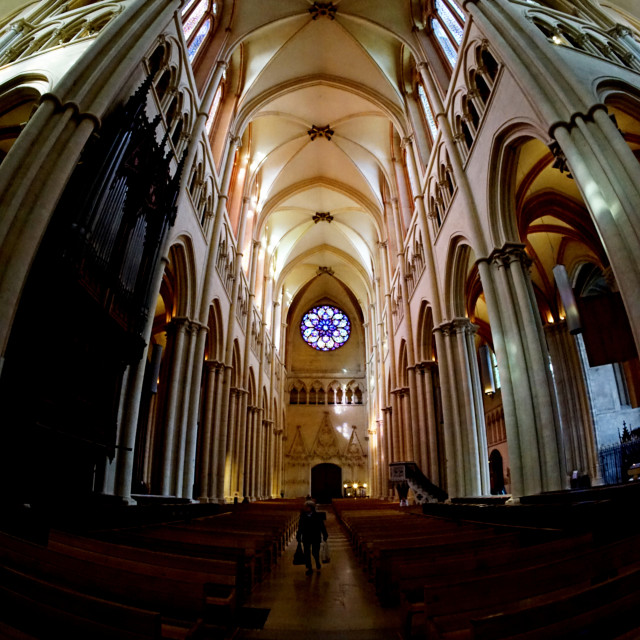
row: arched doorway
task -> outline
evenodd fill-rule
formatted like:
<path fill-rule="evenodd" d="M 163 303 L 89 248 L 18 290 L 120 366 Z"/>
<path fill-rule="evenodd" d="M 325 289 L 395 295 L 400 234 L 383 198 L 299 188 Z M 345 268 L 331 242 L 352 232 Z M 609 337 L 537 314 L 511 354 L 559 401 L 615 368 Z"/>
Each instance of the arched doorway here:
<path fill-rule="evenodd" d="M 491 494 L 496 495 L 505 494 L 505 488 L 503 462 L 502 456 L 498 450 L 494 448 L 489 457 L 490 478 L 491 488 Z"/>
<path fill-rule="evenodd" d="M 318 503 L 331 503 L 333 498 L 340 498 L 342 495 L 342 469 L 337 465 L 329 463 L 322 463 L 313 467 L 311 471 L 311 495 Z"/>

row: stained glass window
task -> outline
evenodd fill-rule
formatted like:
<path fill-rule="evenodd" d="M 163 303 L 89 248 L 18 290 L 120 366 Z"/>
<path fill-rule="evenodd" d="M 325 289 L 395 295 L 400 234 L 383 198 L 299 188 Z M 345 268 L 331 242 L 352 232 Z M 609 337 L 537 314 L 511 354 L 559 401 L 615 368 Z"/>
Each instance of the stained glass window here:
<path fill-rule="evenodd" d="M 343 346 L 350 336 L 350 322 L 346 313 L 339 308 L 327 305 L 323 305 L 310 310 L 303 316 L 300 327 L 303 339 L 312 347 L 321 351 L 331 351 Z"/>
<path fill-rule="evenodd" d="M 435 10 L 432 15 L 431 22 L 433 33 L 451 66 L 455 66 L 458 55 L 457 50 L 462 41 L 465 19 L 464 14 L 458 5 L 454 0 L 435 0 L 434 6 Z"/>
<path fill-rule="evenodd" d="M 435 4 L 437 13 L 439 14 L 447 29 L 453 37 L 456 42 L 459 46 L 462 40 L 463 30 L 459 22 L 454 16 L 448 6 L 441 0 L 436 0 Z"/>
<path fill-rule="evenodd" d="M 183 21 L 183 32 L 185 40 L 187 44 L 187 55 L 190 62 L 194 60 L 203 43 L 214 29 L 215 25 L 214 18 L 217 12 L 217 3 L 212 3 L 212 0 L 188 0 L 181 13 Z"/>
<path fill-rule="evenodd" d="M 222 91 L 223 87 L 222 82 L 218 87 L 211 106 L 206 123 L 206 130 L 209 134 L 215 121 L 217 113 L 220 103 L 222 96 Z"/>
<path fill-rule="evenodd" d="M 440 23 L 434 20 L 433 25 L 434 32 L 438 41 L 448 60 L 452 66 L 455 66 L 457 59 L 457 52 L 449 38 Z"/>
<path fill-rule="evenodd" d="M 436 138 L 438 128 L 433 115 L 430 104 L 426 95 L 424 88 L 421 84 L 418 84 L 418 93 L 423 110 L 426 119 L 433 138 Z"/>
<path fill-rule="evenodd" d="M 200 20 L 205 13 L 209 4 L 209 0 L 200 0 L 200 1 L 184 23 L 183 27 L 184 37 L 188 41 L 195 28 L 196 28 Z"/>
<path fill-rule="evenodd" d="M 197 0 L 189 0 L 186 4 L 184 8 L 182 10 L 181 15 L 184 17 L 189 11 L 196 1 Z"/>
<path fill-rule="evenodd" d="M 190 62 L 192 62 L 206 36 L 209 31 L 211 24 L 211 20 L 207 19 L 203 24 L 189 46 L 188 51 L 188 58 Z"/>

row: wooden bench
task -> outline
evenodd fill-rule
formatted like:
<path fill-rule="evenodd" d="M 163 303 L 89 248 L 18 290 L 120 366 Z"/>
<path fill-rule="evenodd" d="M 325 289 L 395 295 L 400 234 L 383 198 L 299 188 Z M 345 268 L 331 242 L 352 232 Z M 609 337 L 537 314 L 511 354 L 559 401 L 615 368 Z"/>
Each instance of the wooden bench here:
<path fill-rule="evenodd" d="M 230 565 L 227 573 L 210 573 L 194 568 L 187 569 L 170 567 L 165 564 L 152 564 L 136 560 L 105 555 L 99 552 L 52 542 L 51 548 L 45 548 L 4 535 L 0 547 L 2 564 L 40 580 L 52 582 L 89 595 L 116 603 L 160 612 L 164 617 L 184 621 L 191 624 L 200 617 L 205 607 L 217 607 L 221 613 L 221 619 L 230 620 L 234 614 L 237 602 L 235 583 L 234 565 Z"/>
<path fill-rule="evenodd" d="M 472 620 L 473 636 L 476 640 L 565 640 L 569 638 L 580 638 L 584 640 L 601 640 L 605 638 L 640 638 L 640 619 L 637 614 L 640 603 L 640 568 L 617 577 L 549 600 L 548 596 L 530 599 L 515 604 L 511 610 Z"/>
<path fill-rule="evenodd" d="M 426 581 L 424 588 L 424 612 L 429 638 L 471 637 L 471 619 L 494 613 L 506 612 L 519 601 L 548 594 L 551 599 L 562 596 L 563 589 L 575 590 L 589 587 L 593 583 L 615 577 L 615 573 L 640 565 L 640 547 L 638 539 L 634 537 L 568 556 L 551 558 L 533 566 L 523 567 L 478 577 L 456 579 L 456 576 Z"/>
<path fill-rule="evenodd" d="M 568 554 L 579 554 L 593 547 L 593 539 L 590 533 L 579 536 L 566 536 L 559 539 L 524 547 L 518 545 L 493 547 L 493 546 L 482 547 L 472 550 L 460 547 L 455 554 L 434 554 L 429 556 L 416 558 L 396 558 L 390 570 L 390 576 L 386 581 L 400 593 L 404 612 L 403 636 L 408 639 L 411 635 L 414 615 L 424 613 L 424 584 L 435 579 L 443 580 L 448 577 L 455 581 L 537 565 L 555 558 L 563 557 Z"/>
<path fill-rule="evenodd" d="M 201 532 L 177 528 L 159 527 L 157 528 L 146 528 L 133 531 L 119 532 L 108 536 L 108 540 L 123 542 L 131 545 L 173 554 L 216 559 L 233 559 L 242 564 L 245 584 L 255 586 L 267 572 L 271 562 L 271 554 L 264 551 L 262 538 L 251 535 L 232 533 Z"/>
<path fill-rule="evenodd" d="M 115 638 L 123 640 L 159 640 L 161 636 L 161 613 L 132 607 L 100 599 L 60 585 L 5 567 L 0 567 L 0 600 L 3 622 L 8 626 L 39 638 L 58 636 L 71 640 L 111 640 Z"/>
<path fill-rule="evenodd" d="M 376 550 L 376 555 L 372 562 L 371 570 L 376 587 L 376 592 L 383 606 L 392 606 L 400 602 L 401 591 L 399 582 L 394 579 L 393 567 L 396 562 L 433 562 L 435 558 L 446 558 L 459 557 L 461 553 L 467 557 L 479 556 L 492 553 L 505 547 L 518 548 L 519 542 L 517 534 L 509 535 L 485 537 L 466 540 L 463 546 L 459 541 L 455 541 L 439 538 L 430 545 L 423 543 L 415 546 L 395 547 L 390 545 Z"/>

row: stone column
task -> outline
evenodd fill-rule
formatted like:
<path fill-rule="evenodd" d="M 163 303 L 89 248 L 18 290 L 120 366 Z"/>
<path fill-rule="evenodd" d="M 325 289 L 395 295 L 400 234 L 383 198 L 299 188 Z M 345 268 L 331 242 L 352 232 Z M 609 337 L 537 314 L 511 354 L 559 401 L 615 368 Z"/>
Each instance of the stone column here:
<path fill-rule="evenodd" d="M 196 344 L 197 327 L 189 321 L 185 337 L 185 357 L 180 384 L 180 408 L 178 420 L 176 424 L 176 432 L 174 462 L 173 495 L 187 498 L 184 494 L 189 491 L 183 485 L 186 462 L 185 458 L 187 445 L 187 438 L 189 411 L 190 407 L 189 400 L 191 385 L 193 377 L 194 359 Z M 200 362 L 199 371 L 201 366 Z"/>
<path fill-rule="evenodd" d="M 377 430 L 378 454 L 378 494 L 381 498 L 386 492 L 386 481 L 383 485 L 382 475 L 388 462 L 388 456 L 387 445 L 389 437 L 386 427 L 383 427 L 384 409 L 388 393 L 384 346 L 385 325 L 383 321 L 383 295 L 381 289 L 381 280 L 379 276 L 375 280 L 377 326 L 377 348 L 377 368 L 376 372 L 377 378 L 377 422 L 378 426 Z M 380 272 L 384 267 L 380 261 Z"/>
<path fill-rule="evenodd" d="M 183 490 L 182 497 L 193 498 L 193 487 L 195 478 L 196 452 L 198 437 L 198 423 L 200 411 L 201 384 L 203 365 L 203 355 L 205 351 L 208 327 L 198 323 L 192 323 L 195 334 L 194 347 L 195 360 L 192 369 L 189 398 L 184 459 Z"/>
<path fill-rule="evenodd" d="M 445 425 L 445 447 L 448 466 L 449 492 L 453 495 L 481 495 L 490 493 L 487 453 L 486 431 L 479 375 L 473 335 L 476 329 L 467 318 L 459 318 L 438 328 L 444 338 L 448 368 L 448 386 L 456 390 L 449 417 Z"/>
<path fill-rule="evenodd" d="M 444 430 L 444 440 L 446 483 L 446 489 L 451 496 L 459 496 L 464 495 L 464 469 L 461 460 L 463 453 L 461 435 L 459 429 L 460 422 L 459 407 L 456 396 L 451 391 L 456 388 L 454 358 L 454 354 L 452 346 L 452 337 L 453 327 L 451 323 L 444 323 L 433 330 L 439 342 L 437 352 L 443 391 L 443 404 L 446 408 Z"/>
<path fill-rule="evenodd" d="M 436 361 L 426 361 L 421 364 L 420 370 L 422 377 L 422 388 L 425 399 L 425 408 L 427 431 L 426 437 L 428 453 L 426 474 L 433 483 L 440 484 L 439 471 L 439 448 L 438 425 L 438 417 L 436 413 L 436 400 L 434 396 L 434 380 L 433 378 L 434 370 L 437 366 Z"/>
<path fill-rule="evenodd" d="M 1 38 L 0 36 L 0 61 L 7 51 L 12 49 L 10 45 L 12 41 L 17 39 L 25 33 L 32 31 L 34 27 L 25 19 L 21 18 L 12 23 L 9 28 Z"/>
<path fill-rule="evenodd" d="M 393 488 L 389 486 L 389 463 L 396 460 L 390 431 L 392 420 L 391 414 L 392 410 L 390 406 L 383 408 L 383 424 L 387 435 L 384 440 L 385 444 L 385 448 L 386 460 L 385 467 L 382 471 L 383 481 L 383 494 L 393 499 Z"/>
<path fill-rule="evenodd" d="M 221 365 L 216 361 L 207 360 L 204 364 L 204 373 L 205 377 L 202 418 L 202 431 L 200 459 L 200 493 L 199 500 L 206 503 L 215 496 L 211 493 L 212 483 L 212 470 L 216 460 L 217 441 L 214 440 L 214 423 L 215 408 L 219 401 L 219 388 Z"/>
<path fill-rule="evenodd" d="M 258 417 L 259 411 L 257 407 L 252 407 L 250 419 L 250 431 L 248 435 L 248 449 L 246 466 L 247 488 L 247 494 L 253 501 L 256 497 L 256 475 L 257 451 L 256 452 L 257 441 Z"/>
<path fill-rule="evenodd" d="M 260 408 L 256 407 L 253 420 L 252 445 L 253 449 L 251 465 L 252 469 L 252 484 L 251 482 L 252 495 L 254 499 L 258 499 L 260 495 L 258 488 L 259 488 L 258 463 L 260 455 L 258 440 L 258 435 L 263 418 L 263 412 Z"/>
<path fill-rule="evenodd" d="M 146 345 L 139 361 L 135 367 L 131 367 L 123 380 L 124 398 L 121 415 L 119 416 L 118 447 L 114 461 L 115 467 L 115 474 L 113 490 L 115 495 L 119 496 L 128 504 L 131 500 L 131 487 L 132 483 L 136 440 L 139 418 L 140 404 L 147 363 L 148 346 L 150 341 L 154 314 L 149 312 L 144 337 Z M 159 261 L 155 271 L 153 282 L 149 290 L 151 295 L 148 307 L 153 308 L 152 303 L 160 289 L 162 279 L 168 260 L 165 256 L 168 239 L 168 234 L 164 241 L 164 247 L 159 254 L 163 256 Z"/>
<path fill-rule="evenodd" d="M 225 481 L 228 457 L 227 453 L 230 399 L 231 395 L 232 363 L 235 317 L 239 280 L 240 259 L 236 259 L 236 268 L 234 276 L 227 328 L 224 361 L 224 370 L 221 393 L 221 402 L 216 408 L 215 424 L 219 426 L 219 458 L 214 461 L 215 475 L 211 495 L 221 502 L 225 500 Z M 241 145 L 241 138 L 231 136 L 226 154 L 218 201 L 216 207 L 213 227 L 209 241 L 209 248 L 201 299 L 200 320 L 202 324 L 207 324 L 210 303 L 214 295 L 215 287 L 219 282 L 216 267 L 218 240 L 225 215 L 229 187 L 233 171 L 235 150 Z"/>
<path fill-rule="evenodd" d="M 213 442 L 211 483 L 209 493 L 210 498 L 217 502 L 224 502 L 225 494 L 224 494 L 225 472 L 227 455 L 228 419 L 228 410 L 230 398 L 230 391 L 225 388 L 225 382 L 231 378 L 231 367 L 223 363 L 218 373 L 217 386 L 217 396 L 218 400 L 215 407 L 213 427 Z"/>
<path fill-rule="evenodd" d="M 229 389 L 229 399 L 228 422 L 226 449 L 226 454 L 224 476 L 224 497 L 233 499 L 235 490 L 235 484 L 232 472 L 234 464 L 235 444 L 236 440 L 237 414 L 240 391 L 236 388 Z"/>
<path fill-rule="evenodd" d="M 479 269 L 486 262 L 490 270 L 480 269 L 484 288 L 496 296 L 486 296 L 490 316 L 499 320 L 502 331 L 496 334 L 501 340 L 495 342 L 498 364 L 501 370 L 502 393 L 512 479 L 512 493 L 516 496 L 560 489 L 565 486 L 561 428 L 557 410 L 557 402 L 549 365 L 549 358 L 539 313 L 528 273 L 528 259 L 521 245 L 509 244 L 491 254 L 489 261 L 479 261 Z"/>
<path fill-rule="evenodd" d="M 570 123 L 556 126 L 553 131 L 588 208 L 608 257 L 624 302 L 637 347 L 640 347 L 640 298 L 637 294 L 640 277 L 640 164 L 627 143 L 609 117 L 606 108 L 602 106 L 593 110 L 590 115 L 574 114 Z"/>
<path fill-rule="evenodd" d="M 265 447 L 266 451 L 265 472 L 265 489 L 263 495 L 266 498 L 272 497 L 273 491 L 273 469 L 275 456 L 273 424 L 270 421 L 265 424 Z"/>
<path fill-rule="evenodd" d="M 170 495 L 174 486 L 173 482 L 175 463 L 174 457 L 177 432 L 178 428 L 181 379 L 185 354 L 185 337 L 188 321 L 184 318 L 174 318 L 167 327 L 168 339 L 171 343 L 171 360 L 164 416 L 164 431 L 161 463 L 162 473 L 161 491 L 163 495 Z"/>
<path fill-rule="evenodd" d="M 393 324 L 390 286 L 389 265 L 386 242 L 379 242 L 380 258 L 383 276 L 383 291 L 385 292 L 388 345 L 389 359 L 388 357 L 390 382 L 391 389 L 389 389 L 392 406 L 395 404 L 395 396 L 390 392 L 397 387 L 395 340 L 395 332 Z M 388 459 L 387 463 L 402 459 L 402 453 L 401 442 L 399 436 L 398 419 L 399 413 L 396 406 L 395 411 L 389 415 L 388 432 L 389 439 L 392 443 L 390 447 L 390 454 L 395 457 Z"/>
<path fill-rule="evenodd" d="M 405 338 L 406 342 L 408 393 L 409 413 L 405 416 L 403 411 L 403 447 L 404 459 L 408 461 L 416 459 L 416 450 L 418 446 L 420 417 L 418 411 L 416 399 L 415 368 L 415 354 L 409 297 L 405 264 L 404 243 L 400 221 L 400 211 L 397 199 L 392 199 L 392 207 L 398 252 L 398 261 L 403 310 L 403 320 L 405 327 Z M 403 188 L 399 190 L 404 193 Z"/>
<path fill-rule="evenodd" d="M 244 479 L 244 456 L 246 445 L 246 433 L 247 417 L 248 389 L 236 389 L 237 398 L 237 402 L 235 414 L 235 436 L 232 443 L 233 447 L 232 464 L 232 492 L 238 492 L 240 499 L 244 496 L 239 495 L 242 492 Z"/>
<path fill-rule="evenodd" d="M 588 474 L 593 483 L 597 484 L 598 474 L 598 461 L 593 418 L 587 391 L 587 384 L 575 337 L 570 334 L 565 321 L 545 326 L 545 332 L 553 366 L 553 375 L 556 388 L 564 438 L 566 461 L 565 472 L 569 478 L 572 471 L 576 470 L 583 474 Z"/>
<path fill-rule="evenodd" d="M 457 349 L 457 373 L 461 383 L 458 389 L 463 391 L 464 411 L 464 423 L 460 425 L 463 431 L 463 435 L 468 452 L 467 456 L 468 460 L 466 483 L 466 491 L 472 495 L 489 495 L 490 487 L 488 463 L 488 452 L 481 385 L 474 336 L 478 328 L 466 318 L 459 318 L 454 321 Z"/>
<path fill-rule="evenodd" d="M 247 311 L 245 323 L 245 337 L 243 363 L 243 386 L 248 394 L 249 382 L 249 366 L 252 341 L 252 325 L 255 295 L 254 289 L 255 287 L 258 251 L 260 247 L 260 243 L 254 240 L 252 243 L 251 254 L 249 258 L 249 295 L 247 305 Z M 247 423 L 248 415 L 246 411 L 248 397 L 244 396 L 243 401 L 243 406 L 240 414 L 241 418 L 239 425 L 238 438 L 238 483 L 239 491 L 243 491 L 245 470 L 245 450 L 247 442 Z M 249 203 L 249 198 L 243 198 L 242 218 L 246 220 L 246 209 Z M 239 228 L 244 229 L 245 223 L 241 221 Z M 257 381 L 260 389 L 262 380 Z"/>

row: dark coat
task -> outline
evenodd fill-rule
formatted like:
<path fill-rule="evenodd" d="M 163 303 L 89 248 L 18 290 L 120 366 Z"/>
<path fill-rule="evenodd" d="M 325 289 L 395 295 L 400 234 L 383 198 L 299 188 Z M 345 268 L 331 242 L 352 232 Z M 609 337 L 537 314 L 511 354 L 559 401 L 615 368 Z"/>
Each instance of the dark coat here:
<path fill-rule="evenodd" d="M 324 522 L 324 520 L 320 514 L 316 512 L 305 513 L 304 511 L 300 516 L 298 530 L 296 535 L 296 539 L 305 543 L 316 543 L 320 542 L 321 537 L 326 540 L 328 536 Z"/>

